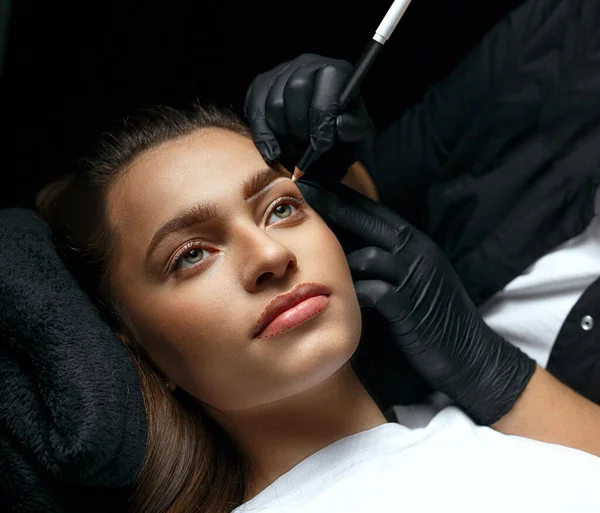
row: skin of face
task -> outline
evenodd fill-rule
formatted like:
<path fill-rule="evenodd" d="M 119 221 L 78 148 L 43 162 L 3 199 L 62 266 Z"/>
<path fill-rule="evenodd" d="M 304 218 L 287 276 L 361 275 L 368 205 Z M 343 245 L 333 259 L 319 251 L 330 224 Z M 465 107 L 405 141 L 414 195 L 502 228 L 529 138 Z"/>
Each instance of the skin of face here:
<path fill-rule="evenodd" d="M 360 309 L 344 252 L 333 232 L 310 206 L 284 199 L 277 203 L 282 197 L 302 198 L 289 173 L 249 201 L 242 198 L 241 183 L 267 167 L 250 138 L 222 129 L 209 127 L 143 152 L 111 188 L 108 195 L 108 219 L 117 236 L 117 250 L 110 283 L 139 335 L 148 355 L 168 380 L 210 407 L 223 412 L 255 408 L 298 395 L 324 382 L 347 364 L 359 342 L 361 330 Z M 260 339 L 252 337 L 257 323 L 267 304 L 276 296 L 304 283 L 317 282 L 330 288 L 329 305 L 316 316 L 276 336 Z M 191 226 L 165 239 L 157 248 L 148 266 L 145 261 L 147 247 L 158 228 L 183 210 L 208 201 L 216 203 L 216 217 L 205 223 Z M 177 254 L 182 258 L 172 271 L 166 270 Z"/>

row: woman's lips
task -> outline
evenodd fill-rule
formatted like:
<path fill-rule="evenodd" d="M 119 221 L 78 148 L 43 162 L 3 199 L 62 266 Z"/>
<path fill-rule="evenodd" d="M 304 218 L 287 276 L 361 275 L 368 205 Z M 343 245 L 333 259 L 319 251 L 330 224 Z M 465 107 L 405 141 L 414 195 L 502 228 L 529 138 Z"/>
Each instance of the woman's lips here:
<path fill-rule="evenodd" d="M 271 337 L 288 330 L 319 314 L 329 303 L 330 289 L 321 283 L 314 282 L 310 283 L 301 283 L 292 288 L 289 292 L 274 297 L 265 308 L 258 320 L 252 338 L 262 338 Z"/>
<path fill-rule="evenodd" d="M 330 297 L 326 295 L 316 295 L 308 298 L 280 314 L 264 327 L 256 337 L 257 339 L 268 338 L 274 336 L 290 329 L 300 324 L 317 315 L 329 305 Z"/>

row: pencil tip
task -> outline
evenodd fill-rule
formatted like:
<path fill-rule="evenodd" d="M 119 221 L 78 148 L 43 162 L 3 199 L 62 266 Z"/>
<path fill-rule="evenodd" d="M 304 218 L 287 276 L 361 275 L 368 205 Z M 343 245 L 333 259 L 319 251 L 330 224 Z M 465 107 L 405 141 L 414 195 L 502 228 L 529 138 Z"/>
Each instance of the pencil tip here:
<path fill-rule="evenodd" d="M 294 182 L 299 179 L 301 178 L 304 173 L 303 171 L 302 171 L 296 166 L 294 169 L 292 180 Z"/>

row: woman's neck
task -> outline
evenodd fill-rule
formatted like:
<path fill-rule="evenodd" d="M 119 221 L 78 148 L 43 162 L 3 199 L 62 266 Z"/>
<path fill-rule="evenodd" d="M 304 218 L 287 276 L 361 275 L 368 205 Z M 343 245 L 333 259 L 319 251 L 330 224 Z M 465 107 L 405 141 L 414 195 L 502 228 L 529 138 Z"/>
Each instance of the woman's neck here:
<path fill-rule="evenodd" d="M 249 500 L 282 475 L 300 462 L 321 449 L 340 439 L 376 427 L 388 421 L 361 383 L 348 363 L 331 377 L 317 386 L 296 396 L 247 411 L 231 413 L 227 411 L 227 418 L 217 418 L 237 442 L 250 463 L 250 472 L 245 500 Z"/>

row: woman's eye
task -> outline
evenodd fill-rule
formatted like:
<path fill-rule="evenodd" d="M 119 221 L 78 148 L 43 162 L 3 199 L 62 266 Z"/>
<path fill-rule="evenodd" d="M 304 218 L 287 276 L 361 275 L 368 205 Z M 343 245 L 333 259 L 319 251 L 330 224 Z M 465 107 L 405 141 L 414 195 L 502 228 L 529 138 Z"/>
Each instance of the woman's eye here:
<path fill-rule="evenodd" d="M 295 214 L 298 207 L 287 202 L 285 203 L 281 203 L 276 206 L 273 210 L 271 215 L 268 221 L 271 222 L 272 215 L 276 217 L 281 220 L 290 217 Z M 277 220 L 273 221 L 277 223 Z"/>
<path fill-rule="evenodd" d="M 192 267 L 200 263 L 203 259 L 202 257 L 205 252 L 208 256 L 210 253 L 205 249 L 200 247 L 196 247 L 187 251 L 178 258 L 175 264 L 174 269 L 183 269 L 187 267 Z"/>
<path fill-rule="evenodd" d="M 204 264 L 214 252 L 203 246 L 204 242 L 196 241 L 192 241 L 184 246 L 178 253 L 169 269 L 169 272 L 181 271 L 184 275 L 189 272 L 193 272 L 192 269 Z M 266 224 L 276 223 L 291 217 L 295 217 L 303 212 L 304 199 L 292 197 L 284 197 L 279 199 L 280 203 L 270 209 L 270 214 Z"/>

